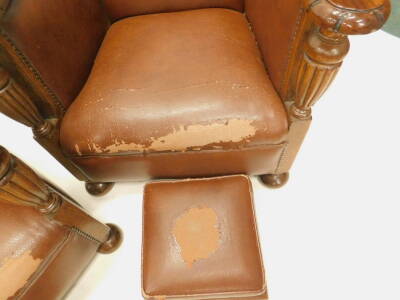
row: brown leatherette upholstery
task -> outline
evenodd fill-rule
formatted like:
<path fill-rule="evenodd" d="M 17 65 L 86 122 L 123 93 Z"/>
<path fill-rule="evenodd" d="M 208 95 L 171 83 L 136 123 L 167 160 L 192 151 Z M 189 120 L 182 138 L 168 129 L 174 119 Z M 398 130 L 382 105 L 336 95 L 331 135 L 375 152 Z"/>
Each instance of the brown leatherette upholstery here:
<path fill-rule="evenodd" d="M 99 243 L 81 235 L 70 229 L 51 220 L 34 208 L 14 204 L 0 200 L 0 296 L 0 300 L 57 300 L 62 299 L 97 252 Z"/>
<path fill-rule="evenodd" d="M 91 68 L 98 49 L 109 25 L 106 13 L 99 0 L 12 0 L 5 15 L 1 17 L 1 27 L 3 32 L 12 42 L 31 64 L 35 67 L 42 79 L 66 108 L 75 99 L 86 80 Z"/>
<path fill-rule="evenodd" d="M 46 268 L 48 261 L 51 257 L 63 244 L 68 232 L 66 228 L 51 222 L 43 216 L 40 212 L 33 208 L 16 205 L 0 200 L 0 226 L 1 230 L 0 239 L 0 299 L 4 300 L 9 299 L 18 299 L 29 287 L 37 278 L 39 273 Z"/>
<path fill-rule="evenodd" d="M 302 1 L 298 0 L 245 0 L 245 6 L 246 14 L 251 24 L 260 48 L 262 52 L 266 67 L 273 83 L 278 92 L 280 91 L 288 64 L 289 56 L 291 54 L 292 46 L 295 37 L 302 13 Z"/>
<path fill-rule="evenodd" d="M 203 162 L 200 167 L 193 161 L 185 168 L 184 161 L 190 158 L 196 160 L 195 154 L 204 158 L 196 158 L 199 163 L 204 161 L 206 152 L 215 157 L 219 154 L 234 150 L 240 159 L 248 155 L 240 152 L 264 151 L 276 158 L 281 152 L 273 145 L 282 145 L 289 129 L 285 108 L 267 76 L 260 54 L 245 18 L 241 13 L 225 9 L 204 9 L 189 11 L 141 16 L 124 19 L 112 25 L 101 48 L 90 76 L 83 90 L 67 112 L 62 123 L 60 141 L 65 153 L 69 156 L 92 178 L 127 180 L 135 178 L 140 171 L 142 176 L 170 176 L 161 162 L 170 159 L 161 155 L 168 152 L 176 163 L 176 171 L 170 171 L 181 176 L 206 174 L 211 167 Z M 234 171 L 241 172 L 259 159 L 255 158 L 244 167 Z M 226 170 L 215 167 L 214 173 L 222 174 Z M 276 166 L 277 161 L 268 161 L 269 167 Z M 102 166 L 105 158 L 110 162 L 107 167 Z M 109 170 L 110 164 L 119 165 Z M 126 174 L 129 168 L 133 175 Z M 179 172 L 179 168 L 189 170 Z M 202 170 L 197 174 L 195 168 Z"/>
<path fill-rule="evenodd" d="M 138 15 L 154 13 L 171 12 L 185 10 L 205 8 L 227 8 L 234 9 L 239 11 L 243 11 L 243 0 L 167 0 L 104 0 L 108 13 L 111 19 L 114 20 L 126 17 Z"/>
<path fill-rule="evenodd" d="M 96 254 L 99 246 L 97 242 L 90 240 L 74 231 L 71 230 L 63 248 L 59 251 L 58 256 L 54 258 L 46 269 L 35 283 L 27 292 L 21 300 L 32 300 L 36 299 L 45 300 L 61 300 L 77 280 L 81 274 L 92 260 Z"/>
<path fill-rule="evenodd" d="M 258 238 L 252 198 L 251 183 L 245 175 L 190 180 L 157 182 L 146 185 L 144 192 L 142 267 L 142 287 L 144 296 L 151 299 L 214 299 L 266 299 L 266 297 L 258 297 L 266 292 L 263 264 Z"/>

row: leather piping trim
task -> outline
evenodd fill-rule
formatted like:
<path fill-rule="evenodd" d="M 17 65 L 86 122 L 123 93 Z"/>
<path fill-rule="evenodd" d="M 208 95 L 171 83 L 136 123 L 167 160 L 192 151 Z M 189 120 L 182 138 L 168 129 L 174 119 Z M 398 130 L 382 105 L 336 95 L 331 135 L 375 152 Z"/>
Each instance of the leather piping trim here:
<path fill-rule="evenodd" d="M 47 270 L 48 266 L 52 263 L 57 256 L 66 245 L 67 243 L 70 239 L 71 235 L 71 231 L 68 231 L 63 240 L 55 247 L 53 249 L 50 253 L 45 260 L 30 278 L 30 279 L 20 291 L 19 290 L 15 296 L 14 296 L 16 300 L 22 299 L 22 298 L 27 292 L 35 283 L 43 273 Z"/>
<path fill-rule="evenodd" d="M 63 113 L 67 112 L 66 111 L 65 107 L 59 99 L 55 92 L 46 84 L 44 80 L 41 76 L 40 73 L 33 65 L 30 61 L 24 54 L 15 44 L 13 41 L 6 32 L 2 29 L 0 32 L 0 34 L 6 42 L 10 45 L 12 50 L 14 51 L 16 55 L 27 69 L 33 74 L 35 79 L 40 83 L 42 87 L 52 99 L 59 110 Z"/>
<path fill-rule="evenodd" d="M 286 141 L 278 144 L 263 144 L 244 147 L 242 148 L 225 150 L 217 149 L 196 150 L 182 151 L 169 151 L 147 152 L 123 152 L 115 153 L 93 154 L 74 155 L 64 154 L 70 158 L 82 158 L 103 157 L 127 156 L 147 156 L 162 155 L 169 154 L 174 155 L 172 154 L 193 153 L 211 153 L 222 152 L 220 153 L 240 151 L 252 149 L 272 147 L 284 147 L 287 143 Z"/>
<path fill-rule="evenodd" d="M 174 180 L 163 180 L 152 184 L 160 183 L 164 184 L 166 183 L 171 184 L 183 182 L 204 181 L 212 181 L 225 178 L 236 177 L 243 177 L 247 180 L 248 184 L 251 204 L 253 216 L 253 228 L 255 232 L 259 252 L 262 271 L 263 285 L 262 289 L 254 291 L 232 292 L 226 292 L 207 294 L 193 294 L 189 296 L 187 295 L 150 295 L 146 294 L 143 288 L 143 256 L 144 250 L 143 243 L 142 241 L 141 256 L 141 284 L 142 294 L 144 298 L 149 299 L 160 297 L 164 297 L 166 299 L 191 299 L 195 300 L 200 299 L 226 299 L 226 296 L 239 297 L 255 297 L 263 294 L 266 292 L 265 269 L 263 264 L 263 260 L 259 238 L 257 223 L 254 205 L 252 185 L 251 181 L 248 176 L 244 175 L 225 175 L 227 176 L 209 177 L 188 179 Z M 144 237 L 144 214 L 143 212 L 142 217 L 142 237 Z M 142 201 L 142 210 L 144 213 L 144 210 L 145 201 Z M 143 200 L 145 197 L 146 188 L 143 195 Z"/>

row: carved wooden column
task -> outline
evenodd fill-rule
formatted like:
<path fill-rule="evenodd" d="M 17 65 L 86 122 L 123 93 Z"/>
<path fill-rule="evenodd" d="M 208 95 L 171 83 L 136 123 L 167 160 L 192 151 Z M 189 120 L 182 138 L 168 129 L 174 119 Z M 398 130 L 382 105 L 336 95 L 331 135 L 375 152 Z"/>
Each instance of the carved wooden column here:
<path fill-rule="evenodd" d="M 335 77 L 349 49 L 349 42 L 347 37 L 339 33 L 321 29 L 312 31 L 306 39 L 304 45 L 304 52 L 297 75 L 295 101 L 291 108 L 291 112 L 296 118 L 303 119 L 307 119 L 311 117 L 311 108 L 320 98 L 325 92 Z"/>
<path fill-rule="evenodd" d="M 42 136 L 49 135 L 54 127 L 41 116 L 36 106 L 31 99 L 17 83 L 10 77 L 9 73 L 0 67 L 0 111 L 15 120 L 32 128 L 35 134 L 35 135 Z"/>
<path fill-rule="evenodd" d="M 303 0 L 303 8 L 298 33 L 294 41 L 294 54 L 289 58 L 285 81 L 287 83 L 282 92 L 288 107 L 290 125 L 287 144 L 277 168 L 274 174 L 280 174 L 288 172 L 299 150 L 311 123 L 312 107 L 320 98 L 332 82 L 341 66 L 342 62 L 349 50 L 348 35 L 368 34 L 382 27 L 389 15 L 391 6 L 389 0 Z"/>
<path fill-rule="evenodd" d="M 61 203 L 61 197 L 57 194 L 49 189 L 45 182 L 33 172 L 30 168 L 17 158 L 8 153 L 7 150 L 0 146 L 0 199 L 22 205 L 32 206 L 38 209 L 45 214 L 51 215 L 56 213 Z"/>
<path fill-rule="evenodd" d="M 9 117 L 27 126 L 32 128 L 33 133 L 35 140 L 45 148 L 49 152 L 72 173 L 80 180 L 85 181 L 89 181 L 89 178 L 68 159 L 63 154 L 59 144 L 59 135 L 58 120 L 54 119 L 50 120 L 43 118 L 34 102 L 24 90 L 10 75 L 5 69 L 0 66 L 0 111 Z"/>
<path fill-rule="evenodd" d="M 98 243 L 99 245 L 98 252 L 103 253 L 110 253 L 116 250 L 120 245 L 122 241 L 122 233 L 118 227 L 112 224 L 104 224 L 98 221 L 85 212 L 82 208 L 73 203 L 70 199 L 54 187 L 41 178 L 28 166 L 20 160 L 11 154 L 4 148 L 0 146 L 0 201 L 6 201 L 14 203 L 18 205 L 34 207 L 53 221 L 68 227 L 79 234 Z"/>
<path fill-rule="evenodd" d="M 390 1 L 384 0 L 304 0 L 307 12 L 307 16 L 305 20 L 305 24 L 309 23 L 311 25 L 303 28 L 308 34 L 299 46 L 300 60 L 300 64 L 296 66 L 297 70 L 292 73 L 296 76 L 295 85 L 295 102 L 291 109 L 292 115 L 300 119 L 308 119 L 311 115 L 311 108 L 323 94 L 329 86 L 337 73 L 349 49 L 348 35 L 353 35 L 368 34 L 381 28 L 387 19 L 390 13 Z"/>

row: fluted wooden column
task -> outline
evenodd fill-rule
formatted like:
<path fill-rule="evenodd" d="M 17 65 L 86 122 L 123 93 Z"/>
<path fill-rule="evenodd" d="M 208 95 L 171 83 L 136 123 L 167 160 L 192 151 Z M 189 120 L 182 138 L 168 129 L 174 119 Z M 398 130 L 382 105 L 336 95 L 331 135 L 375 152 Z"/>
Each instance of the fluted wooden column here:
<path fill-rule="evenodd" d="M 59 128 L 57 119 L 48 120 L 41 115 L 36 105 L 25 91 L 10 75 L 5 69 L 0 66 L 0 111 L 9 117 L 33 129 L 32 130 L 35 140 L 40 144 L 73 174 L 80 180 L 85 181 L 90 181 L 88 177 L 67 158 L 62 151 L 59 144 Z"/>
<path fill-rule="evenodd" d="M 47 135 L 51 132 L 53 128 L 52 124 L 45 120 L 40 114 L 32 100 L 24 91 L 16 81 L 11 77 L 7 71 L 0 67 L 0 111 L 15 120 L 32 128 L 35 134 L 35 135 L 42 136 Z"/>
<path fill-rule="evenodd" d="M 0 201 L 5 201 L 14 203 L 18 205 L 34 207 L 53 221 L 68 227 L 79 234 L 99 244 L 98 251 L 102 253 L 110 253 L 116 250 L 122 242 L 122 232 L 118 227 L 112 224 L 104 224 L 98 221 L 85 212 L 82 208 L 71 202 L 67 196 L 41 178 L 28 166 L 16 157 L 11 154 L 4 148 L 0 146 Z"/>
<path fill-rule="evenodd" d="M 278 174 L 288 172 L 299 150 L 310 125 L 312 117 L 312 107 L 322 96 L 336 76 L 349 49 L 348 35 L 357 35 L 368 34 L 381 28 L 390 14 L 390 0 L 302 0 L 303 4 L 296 32 L 290 53 L 281 94 L 287 104 L 290 124 L 286 147 L 282 155 L 275 173 Z"/>
<path fill-rule="evenodd" d="M 296 81 L 296 91 L 294 104 L 292 105 L 291 112 L 296 118 L 303 119 L 307 119 L 311 117 L 311 108 L 320 98 L 323 95 L 334 79 L 345 57 L 349 50 L 349 42 L 347 36 L 328 30 L 316 29 L 309 33 L 304 45 L 304 52 L 300 63 Z"/>
<path fill-rule="evenodd" d="M 21 205 L 32 206 L 38 209 L 45 214 L 55 214 L 61 203 L 61 197 L 49 189 L 45 182 L 39 177 L 25 164 L 17 158 L 10 154 L 7 150 L 0 146 L 0 199 Z"/>

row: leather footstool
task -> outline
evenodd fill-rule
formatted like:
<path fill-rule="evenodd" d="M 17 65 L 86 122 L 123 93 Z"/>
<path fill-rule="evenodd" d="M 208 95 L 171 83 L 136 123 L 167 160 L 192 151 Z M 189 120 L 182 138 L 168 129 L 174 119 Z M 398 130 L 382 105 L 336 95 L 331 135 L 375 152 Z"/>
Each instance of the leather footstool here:
<path fill-rule="evenodd" d="M 264 271 L 257 230 L 252 197 L 251 183 L 247 176 L 239 175 L 204 179 L 194 179 L 175 181 L 162 181 L 146 185 L 144 194 L 142 264 L 142 294 L 147 299 L 258 299 L 267 299 Z"/>

